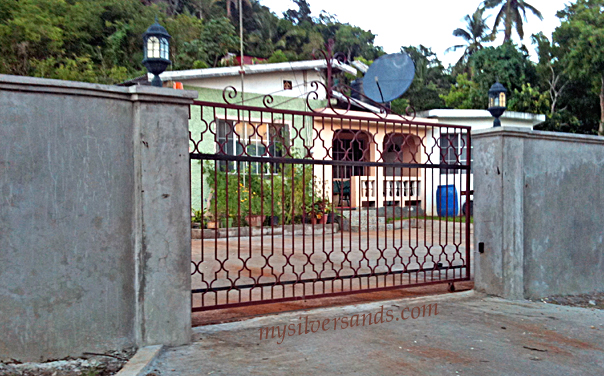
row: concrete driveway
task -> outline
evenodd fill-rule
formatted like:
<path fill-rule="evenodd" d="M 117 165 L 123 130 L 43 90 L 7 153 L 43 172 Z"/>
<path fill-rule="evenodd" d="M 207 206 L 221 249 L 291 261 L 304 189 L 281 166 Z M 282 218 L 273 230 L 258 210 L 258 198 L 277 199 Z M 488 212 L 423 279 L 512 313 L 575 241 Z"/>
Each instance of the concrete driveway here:
<path fill-rule="evenodd" d="M 466 248 L 465 229 L 462 224 L 442 221 L 429 221 L 416 228 L 384 229 L 380 231 L 323 233 L 313 236 L 289 235 L 248 236 L 198 240 L 192 240 L 192 260 L 198 264 L 196 273 L 192 275 L 192 289 L 212 287 L 229 287 L 233 283 L 238 286 L 291 281 L 337 278 L 344 278 L 334 282 L 311 282 L 285 286 L 243 289 L 241 294 L 234 290 L 229 292 L 229 302 L 238 301 L 259 300 L 261 294 L 277 298 L 293 296 L 309 296 L 341 291 L 400 285 L 409 285 L 439 280 L 465 278 L 465 269 L 459 267 L 466 264 Z M 205 305 L 226 304 L 227 292 L 204 294 L 203 299 Z M 345 278 L 370 273 L 394 273 L 387 277 Z M 201 294 L 193 294 L 193 306 L 201 306 Z M 406 272 L 413 270 L 423 270 L 419 272 Z M 447 267 L 458 267 L 447 271 Z"/>
<path fill-rule="evenodd" d="M 509 301 L 480 295 L 473 292 L 465 292 L 434 297 L 397 300 L 359 305 L 292 312 L 252 319 L 247 321 L 199 327 L 194 329 L 194 344 L 166 349 L 151 368 L 160 375 L 427 375 L 604 375 L 604 311 L 569 307 L 525 301 Z M 343 318 L 347 316 L 352 324 L 354 316 L 375 318 L 382 309 L 393 317 L 389 322 L 374 322 L 342 329 Z M 265 328 L 288 327 L 287 337 L 281 332 L 273 337 L 259 339 Z M 437 307 L 437 313 L 420 315 L 420 309 L 427 306 Z M 305 334 L 307 322 L 328 324 L 320 328 L 314 323 Z"/>

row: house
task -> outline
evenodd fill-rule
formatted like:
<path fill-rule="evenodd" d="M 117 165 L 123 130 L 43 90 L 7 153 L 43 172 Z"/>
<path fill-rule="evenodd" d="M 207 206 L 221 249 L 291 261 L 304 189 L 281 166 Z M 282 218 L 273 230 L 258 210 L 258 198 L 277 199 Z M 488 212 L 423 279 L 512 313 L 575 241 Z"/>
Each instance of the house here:
<path fill-rule="evenodd" d="M 474 130 L 492 126 L 492 116 L 485 110 L 432 110 L 419 113 L 412 124 L 398 115 L 377 115 L 375 106 L 352 99 L 348 110 L 326 109 L 326 81 L 328 65 L 325 60 L 306 61 L 244 66 L 243 76 L 240 66 L 163 72 L 161 77 L 167 87 L 179 81 L 185 88 L 199 91 L 199 101 L 215 104 L 212 111 L 202 111 L 201 106 L 193 106 L 191 112 L 190 131 L 196 150 L 202 153 L 213 154 L 281 157 L 286 155 L 323 161 L 333 161 L 313 166 L 313 174 L 321 186 L 321 190 L 336 206 L 354 208 L 396 206 L 421 208 L 429 215 L 437 215 L 437 190 L 439 186 L 454 185 L 458 196 L 457 215 L 466 200 L 461 194 L 466 188 L 465 172 L 461 169 L 434 168 L 427 166 L 444 163 L 460 166 L 465 164 L 466 150 L 465 131 L 454 125 L 469 126 Z M 207 201 L 210 190 L 202 177 L 202 168 L 198 161 L 192 161 L 192 190 L 203 190 L 203 195 L 193 195 L 192 207 L 198 209 L 203 207 L 202 201 Z M 510 112 L 505 112 L 501 119 L 503 126 L 531 127 L 544 121 L 544 116 Z M 243 113 L 233 107 L 239 105 L 285 110 L 276 114 L 269 109 Z M 334 61 L 334 71 L 356 74 L 356 68 Z M 260 173 L 261 165 L 268 169 L 269 163 L 254 162 L 246 164 L 254 173 Z M 218 161 L 219 169 L 235 172 L 235 162 Z M 333 98 L 348 100 L 342 93 L 333 92 Z M 310 114 L 308 104 L 323 112 Z M 393 163 L 408 164 L 405 168 L 392 166 Z M 309 102 L 308 97 L 314 90 L 314 94 Z M 387 164 L 382 167 L 375 162 Z"/>
<path fill-rule="evenodd" d="M 464 212 L 465 197 L 460 194 L 466 190 L 465 166 L 467 153 L 467 130 L 455 126 L 469 127 L 474 130 L 492 127 L 493 118 L 487 110 L 469 110 L 437 109 L 418 113 L 412 124 L 393 114 L 386 116 L 364 111 L 327 111 L 333 118 L 314 117 L 315 139 L 313 158 L 350 162 L 354 163 L 315 171 L 315 175 L 323 177 L 327 191 L 332 192 L 333 201 L 339 205 L 355 208 L 369 207 L 378 208 L 386 206 L 415 207 L 423 209 L 428 216 L 438 215 L 437 200 L 439 186 L 454 186 L 457 194 L 456 216 Z M 545 115 L 540 115 L 507 111 L 501 118 L 502 126 L 531 128 L 545 121 Z M 404 168 L 373 165 L 366 165 L 365 162 L 374 162 L 406 164 L 418 164 L 418 168 Z M 446 164 L 457 168 L 428 167 L 435 164 Z M 370 107 L 363 103 L 356 103 L 357 107 Z M 470 191 L 472 187 L 473 178 L 470 174 Z M 345 114 L 347 118 L 341 118 L 337 115 Z"/>
<path fill-rule="evenodd" d="M 332 73 L 342 72 L 356 75 L 357 69 L 334 60 L 329 68 L 326 60 L 303 61 L 268 64 L 244 65 L 242 74 L 241 67 L 237 66 L 164 72 L 160 76 L 166 87 L 173 87 L 176 83 L 188 90 L 198 90 L 200 102 L 215 103 L 212 110 L 203 110 L 201 105 L 192 105 L 189 127 L 191 138 L 196 141 L 195 149 L 201 153 L 235 155 L 241 154 L 244 149 L 247 155 L 260 157 L 269 153 L 273 156 L 282 156 L 282 146 L 287 146 L 288 151 L 297 155 L 308 153 L 313 132 L 313 121 L 312 116 L 276 114 L 271 113 L 268 107 L 298 113 L 309 113 L 309 105 L 314 108 L 325 107 L 327 95 L 326 91 L 328 68 L 332 69 Z M 203 201 L 207 201 L 210 189 L 201 177 L 202 169 L 198 161 L 192 161 L 192 188 L 194 192 L 203 191 L 202 195 L 192 194 L 192 207 L 197 210 L 204 207 Z M 242 105 L 268 109 L 264 111 L 246 111 L 233 110 L 229 105 Z M 234 162 L 220 162 L 221 169 L 234 169 Z M 248 165 L 253 169 L 258 170 L 259 162 Z M 150 82 L 153 75 L 149 74 L 147 78 Z"/>
<path fill-rule="evenodd" d="M 225 87 L 232 86 L 241 92 L 243 84 L 243 91 L 249 95 L 258 94 L 265 95 L 272 94 L 282 97 L 290 98 L 295 97 L 302 99 L 304 95 L 314 90 L 311 86 L 311 82 L 316 81 L 326 84 L 327 61 L 322 60 L 314 60 L 266 64 L 244 65 L 242 75 L 241 66 L 236 66 L 163 72 L 160 76 L 165 86 L 171 87 L 173 82 L 182 82 L 184 86 L 190 89 L 206 89 L 200 91 L 200 100 L 213 99 L 206 96 L 207 90 L 217 90 L 221 93 Z M 357 70 L 353 67 L 334 60 L 333 64 L 334 70 L 356 75 Z M 323 87 L 318 89 L 319 100 L 327 98 L 325 91 Z M 150 73 L 147 78 L 153 79 Z"/>
<path fill-rule="evenodd" d="M 315 167 L 315 175 L 320 176 L 325 182 L 326 190 L 332 193 L 333 202 L 339 207 L 362 208 L 378 208 L 386 206 L 408 206 L 423 207 L 424 168 L 402 168 L 389 166 L 371 165 L 372 162 L 418 164 L 428 163 L 429 157 L 422 149 L 422 143 L 435 120 L 423 119 L 414 119 L 422 122 L 425 126 L 419 126 L 405 121 L 398 114 L 379 115 L 369 112 L 359 111 L 329 110 L 324 112 L 328 117 L 315 116 L 314 121 L 316 139 L 313 149 L 313 158 L 321 160 L 329 159 L 347 163 L 324 169 Z"/>

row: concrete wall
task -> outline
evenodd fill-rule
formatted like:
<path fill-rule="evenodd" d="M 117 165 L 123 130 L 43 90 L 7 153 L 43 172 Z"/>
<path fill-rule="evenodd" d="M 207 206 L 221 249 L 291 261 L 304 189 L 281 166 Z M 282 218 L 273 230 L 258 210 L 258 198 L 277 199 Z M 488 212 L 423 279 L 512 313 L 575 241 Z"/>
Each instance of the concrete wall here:
<path fill-rule="evenodd" d="M 478 242 L 484 242 L 484 254 L 475 253 L 475 289 L 508 298 L 537 298 L 559 294 L 574 294 L 604 291 L 604 150 L 604 137 L 576 135 L 503 127 L 473 133 L 475 194 L 474 214 L 475 252 L 478 252 Z"/>
<path fill-rule="evenodd" d="M 190 341 L 190 262 L 188 132 L 188 106 L 197 93 L 146 87 L 129 88 L 0 75 L 0 307 L 0 360 L 39 361 L 79 356 L 84 352 L 97 352 L 151 344 L 183 344 Z"/>

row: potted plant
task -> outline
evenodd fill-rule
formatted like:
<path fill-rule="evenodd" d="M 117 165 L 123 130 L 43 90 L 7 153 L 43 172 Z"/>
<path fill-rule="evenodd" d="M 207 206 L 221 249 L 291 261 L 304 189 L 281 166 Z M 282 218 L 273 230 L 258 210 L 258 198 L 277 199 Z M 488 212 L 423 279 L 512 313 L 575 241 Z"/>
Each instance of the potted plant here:
<path fill-rule="evenodd" d="M 318 200 L 313 203 L 307 207 L 307 213 L 310 218 L 312 224 L 323 224 L 327 223 L 328 215 L 330 211 L 330 201 L 326 198 Z"/>

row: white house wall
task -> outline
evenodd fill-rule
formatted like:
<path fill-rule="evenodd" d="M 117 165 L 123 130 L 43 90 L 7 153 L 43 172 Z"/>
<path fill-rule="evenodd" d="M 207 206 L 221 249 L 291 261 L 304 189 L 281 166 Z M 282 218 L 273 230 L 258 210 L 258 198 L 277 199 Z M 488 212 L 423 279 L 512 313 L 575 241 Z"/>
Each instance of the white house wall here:
<path fill-rule="evenodd" d="M 311 70 L 299 71 L 280 72 L 261 74 L 249 74 L 244 76 L 244 89 L 246 93 L 259 93 L 266 94 L 275 93 L 282 97 L 302 97 L 309 91 L 314 90 L 310 83 L 314 81 L 324 82 L 319 71 Z M 228 86 L 234 86 L 239 92 L 241 88 L 241 81 L 240 77 L 234 76 L 228 76 L 224 77 L 219 77 L 187 80 L 185 85 L 221 90 Z M 319 99 L 326 99 L 326 93 L 323 86 L 319 85 L 317 92 L 319 95 Z M 283 81 L 292 81 L 293 90 L 283 90 Z"/>

